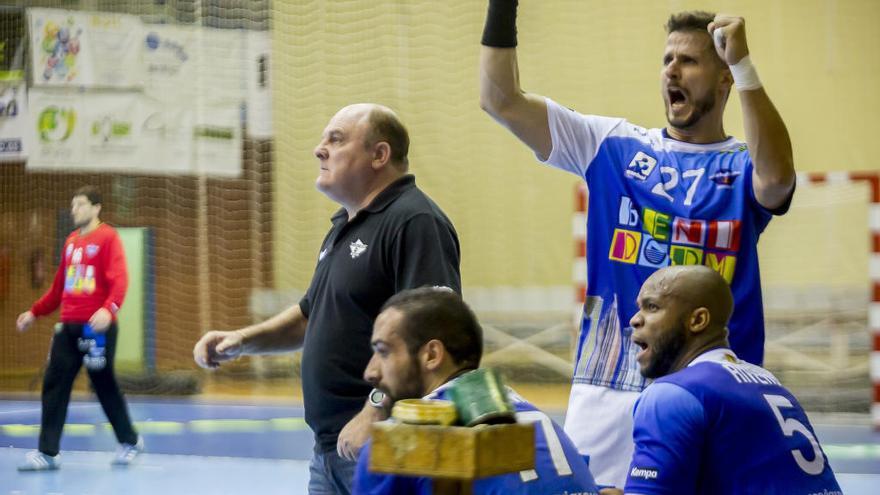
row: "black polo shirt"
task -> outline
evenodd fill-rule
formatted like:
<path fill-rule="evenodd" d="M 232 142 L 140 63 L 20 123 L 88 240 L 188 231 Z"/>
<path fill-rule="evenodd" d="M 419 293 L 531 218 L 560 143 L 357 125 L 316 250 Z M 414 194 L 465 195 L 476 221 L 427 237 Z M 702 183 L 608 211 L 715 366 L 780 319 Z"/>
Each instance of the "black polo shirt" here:
<path fill-rule="evenodd" d="M 308 321 L 302 356 L 302 381 L 306 422 L 314 432 L 321 451 L 335 450 L 339 432 L 355 414 L 363 408 L 370 386 L 362 377 L 372 353 L 370 342 L 373 322 L 386 300 L 402 290 L 430 285 L 447 286 L 460 293 L 460 249 L 457 234 L 451 222 L 436 204 L 415 186 L 415 177 L 407 174 L 389 186 L 349 222 L 346 210 L 342 209 L 332 217 L 333 226 L 322 243 L 311 285 L 299 304 Z"/>

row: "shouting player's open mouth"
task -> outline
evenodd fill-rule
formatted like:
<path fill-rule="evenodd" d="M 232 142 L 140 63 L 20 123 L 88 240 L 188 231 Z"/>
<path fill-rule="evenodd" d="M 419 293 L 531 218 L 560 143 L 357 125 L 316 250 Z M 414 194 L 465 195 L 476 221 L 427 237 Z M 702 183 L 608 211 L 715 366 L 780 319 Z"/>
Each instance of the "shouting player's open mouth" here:
<path fill-rule="evenodd" d="M 636 359 L 641 365 L 644 357 L 645 358 L 648 352 L 648 344 L 643 340 L 634 336 L 633 335 L 632 341 L 635 345 L 639 346 L 641 350 L 636 354 Z"/>
<path fill-rule="evenodd" d="M 667 99 L 670 110 L 674 113 L 680 113 L 688 103 L 688 97 L 684 90 L 678 87 L 671 86 L 667 88 Z"/>

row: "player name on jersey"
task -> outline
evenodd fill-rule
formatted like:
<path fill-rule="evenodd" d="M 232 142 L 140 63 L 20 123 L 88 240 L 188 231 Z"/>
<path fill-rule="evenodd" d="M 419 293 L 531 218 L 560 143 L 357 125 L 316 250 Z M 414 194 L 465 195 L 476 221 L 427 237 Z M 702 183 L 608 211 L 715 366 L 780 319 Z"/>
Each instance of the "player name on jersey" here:
<path fill-rule="evenodd" d="M 744 384 L 781 385 L 778 379 L 770 372 L 762 368 L 744 363 L 725 363 L 720 363 L 723 368 L 729 372 L 738 383 Z"/>

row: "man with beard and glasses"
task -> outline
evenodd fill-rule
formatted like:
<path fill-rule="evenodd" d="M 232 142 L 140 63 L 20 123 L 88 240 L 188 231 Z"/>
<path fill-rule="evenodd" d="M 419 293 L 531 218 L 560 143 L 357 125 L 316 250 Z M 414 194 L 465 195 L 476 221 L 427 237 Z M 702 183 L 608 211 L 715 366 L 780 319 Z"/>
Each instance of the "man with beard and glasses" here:
<path fill-rule="evenodd" d="M 632 406 L 646 382 L 638 371 L 631 327 L 626 324 L 637 310 L 634 303 L 639 287 L 652 272 L 667 265 L 704 264 L 719 272 L 731 286 L 737 305 L 730 323 L 730 346 L 743 360 L 760 365 L 763 358 L 764 328 L 756 243 L 773 215 L 786 213 L 794 191 L 795 179 L 791 144 L 786 127 L 761 84 L 750 61 L 743 18 L 699 12 L 673 13 L 666 25 L 667 36 L 660 75 L 661 94 L 668 125 L 662 129 L 646 129 L 619 118 L 580 114 L 544 97 L 524 92 L 520 87 L 516 49 L 516 0 L 490 0 L 482 42 L 480 65 L 481 107 L 533 150 L 540 161 L 582 177 L 589 187 L 586 295 L 565 429 L 581 451 L 595 459 L 590 465 L 599 484 L 621 486 L 633 448 L 630 440 Z M 728 135 L 722 126 L 725 105 L 734 85 L 741 101 L 746 143 Z"/>
<path fill-rule="evenodd" d="M 430 288 L 422 288 L 399 293 L 387 301 L 375 322 L 371 342 L 374 352 L 364 373 L 364 378 L 386 394 L 391 401 L 415 398 L 450 400 L 449 391 L 456 378 L 478 368 L 482 353 L 482 330 L 475 316 L 459 295 L 449 290 Z M 516 410 L 517 422 L 535 422 L 535 470 L 477 479 L 473 485 L 473 494 L 505 494 L 510 493 L 551 495 L 596 494 L 596 488 L 586 463 L 564 432 L 545 414 L 508 389 L 508 395 Z M 371 448 L 369 442 L 361 451 L 355 477 L 354 494 L 432 494 L 432 479 L 421 477 L 375 474 L 368 471 Z"/>
<path fill-rule="evenodd" d="M 639 310 L 631 319 L 633 342 L 641 349 L 637 356 L 642 376 L 656 380 L 643 391 L 635 406 L 633 437 L 635 448 L 625 488 L 626 493 L 651 494 L 740 494 L 841 493 L 833 472 L 805 413 L 793 395 L 767 370 L 739 359 L 729 345 L 726 326 L 734 306 L 734 298 L 726 282 L 717 272 L 702 266 L 676 266 L 657 270 L 643 285 L 637 299 Z"/>

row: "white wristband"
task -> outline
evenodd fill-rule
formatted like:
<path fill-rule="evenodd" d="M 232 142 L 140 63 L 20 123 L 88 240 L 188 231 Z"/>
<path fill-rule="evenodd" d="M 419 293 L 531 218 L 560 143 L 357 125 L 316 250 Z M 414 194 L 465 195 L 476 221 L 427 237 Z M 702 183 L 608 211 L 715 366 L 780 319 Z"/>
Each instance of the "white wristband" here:
<path fill-rule="evenodd" d="M 751 62 L 749 55 L 746 55 L 736 64 L 728 66 L 732 74 L 737 90 L 740 91 L 754 90 L 761 88 L 762 84 L 758 76 L 755 68 Z"/>

